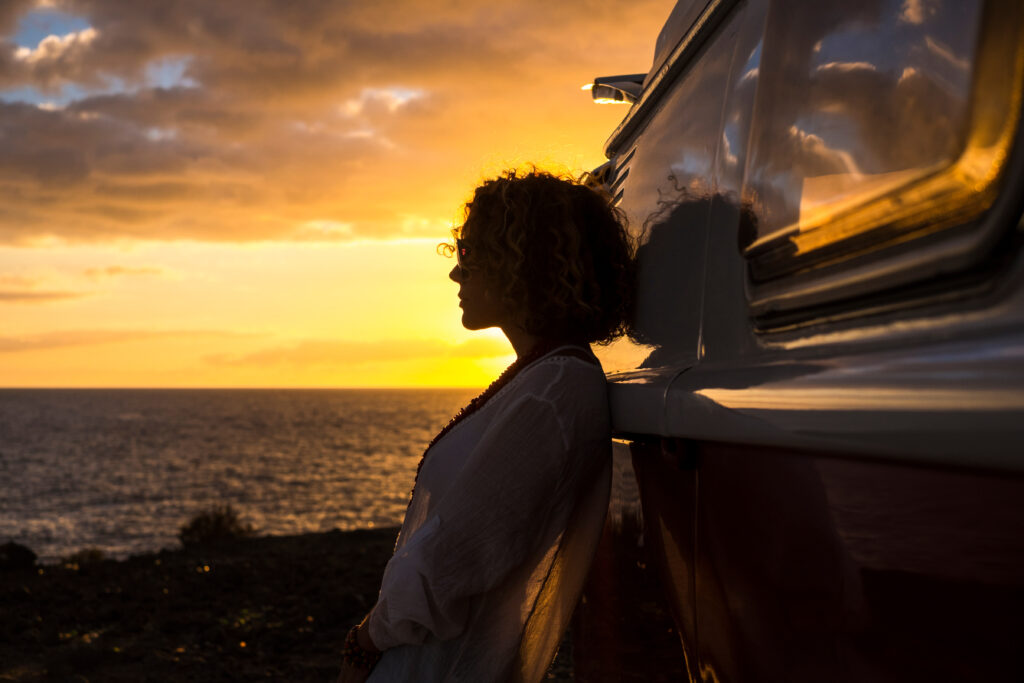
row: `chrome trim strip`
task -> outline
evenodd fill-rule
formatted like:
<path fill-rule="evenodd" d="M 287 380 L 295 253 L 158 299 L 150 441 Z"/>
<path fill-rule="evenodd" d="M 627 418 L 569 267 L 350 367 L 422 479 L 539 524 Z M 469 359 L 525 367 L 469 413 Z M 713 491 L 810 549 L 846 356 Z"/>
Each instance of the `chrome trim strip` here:
<path fill-rule="evenodd" d="M 681 375 L 679 381 L 670 384 L 665 407 L 665 428 L 657 435 L 697 440 L 779 447 L 815 453 L 819 457 L 854 458 L 1003 472 L 1024 475 L 1024 334 L 1017 330 L 981 341 L 974 340 L 915 346 L 898 350 L 820 360 L 756 363 L 747 367 L 698 366 Z"/>

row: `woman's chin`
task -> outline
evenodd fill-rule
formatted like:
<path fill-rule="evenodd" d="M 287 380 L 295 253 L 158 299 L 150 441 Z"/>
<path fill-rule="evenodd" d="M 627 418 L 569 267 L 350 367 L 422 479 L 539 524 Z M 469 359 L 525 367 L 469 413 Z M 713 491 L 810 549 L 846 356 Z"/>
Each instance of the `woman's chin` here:
<path fill-rule="evenodd" d="M 463 311 L 462 322 L 463 327 L 469 330 L 474 331 L 497 326 L 494 322 L 476 319 L 472 316 Z"/>

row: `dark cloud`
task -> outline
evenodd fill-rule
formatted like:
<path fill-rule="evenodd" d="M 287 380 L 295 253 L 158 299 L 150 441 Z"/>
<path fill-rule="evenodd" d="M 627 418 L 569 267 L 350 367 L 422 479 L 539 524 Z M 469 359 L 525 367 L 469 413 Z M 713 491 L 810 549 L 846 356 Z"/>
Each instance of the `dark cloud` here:
<path fill-rule="evenodd" d="M 82 293 L 61 291 L 14 291 L 0 290 L 0 304 L 4 303 L 29 304 L 46 303 L 78 298 L 86 295 Z"/>
<path fill-rule="evenodd" d="M 444 185 L 474 172 L 494 149 L 507 156 L 536 147 L 535 137 L 558 139 L 594 110 L 578 86 L 602 72 L 643 70 L 671 0 L 644 0 L 625 9 L 602 2 L 554 3 L 537 0 L 503 6 L 458 1 L 374 3 L 311 0 L 293 4 L 271 0 L 63 0 L 56 7 L 89 21 L 90 29 L 48 39 L 30 49 L 0 42 L 0 89 L 30 86 L 53 92 L 68 84 L 92 93 L 62 108 L 0 102 L 0 198 L 0 241 L 27 244 L 46 236 L 76 241 L 117 238 L 226 240 L 301 239 L 305 221 L 333 221 L 351 226 L 350 237 L 402 235 L 403 216 L 451 216 L 468 188 Z M 29 2 L 2 5 L 0 31 L 8 36 Z M 180 67 L 183 76 L 174 87 L 152 87 L 153 69 Z M 594 134 L 593 150 L 599 150 L 608 129 Z"/>
<path fill-rule="evenodd" d="M 3 0 L 0 4 L 0 36 L 4 36 L 13 32 L 23 14 L 35 4 L 33 0 Z"/>

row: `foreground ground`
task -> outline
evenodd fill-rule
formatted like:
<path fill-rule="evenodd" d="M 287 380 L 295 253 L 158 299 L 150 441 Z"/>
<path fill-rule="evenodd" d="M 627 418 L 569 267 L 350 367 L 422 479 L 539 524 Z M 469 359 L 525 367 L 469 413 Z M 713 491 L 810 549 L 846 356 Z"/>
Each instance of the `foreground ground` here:
<path fill-rule="evenodd" d="M 332 681 L 337 672 L 339 648 L 346 632 L 373 604 L 383 568 L 391 553 L 397 529 L 242 539 L 207 548 L 160 552 L 119 561 L 69 562 L 60 565 L 0 573 L 0 681 L 134 682 L 139 681 Z M 572 680 L 570 661 L 563 651 L 548 676 L 553 680 Z"/>

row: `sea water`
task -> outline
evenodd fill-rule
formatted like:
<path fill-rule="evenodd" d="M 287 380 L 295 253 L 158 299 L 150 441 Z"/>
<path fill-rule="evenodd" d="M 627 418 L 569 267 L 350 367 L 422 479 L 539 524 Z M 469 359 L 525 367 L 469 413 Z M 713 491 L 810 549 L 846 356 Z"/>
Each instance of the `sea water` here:
<path fill-rule="evenodd" d="M 400 524 L 421 455 L 429 440 L 477 391 L 464 389 L 349 390 L 20 390 L 0 390 L 0 544 L 12 539 L 33 549 L 43 562 L 52 562 L 77 550 L 95 548 L 114 558 L 178 546 L 177 532 L 192 516 L 215 505 L 229 504 L 260 534 L 277 535 Z"/>

